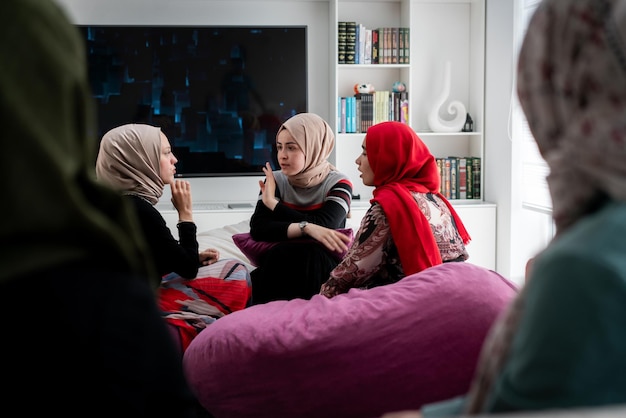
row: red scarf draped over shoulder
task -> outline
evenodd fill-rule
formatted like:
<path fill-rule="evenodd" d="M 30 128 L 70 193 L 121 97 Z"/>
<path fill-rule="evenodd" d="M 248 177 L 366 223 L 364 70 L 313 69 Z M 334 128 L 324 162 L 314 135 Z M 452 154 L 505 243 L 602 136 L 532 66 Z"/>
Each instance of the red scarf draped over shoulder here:
<path fill-rule="evenodd" d="M 455 210 L 446 198 L 439 193 L 440 179 L 435 159 L 428 148 L 411 128 L 403 123 L 390 121 L 377 124 L 368 129 L 365 140 L 366 150 L 369 164 L 374 174 L 374 188 L 372 203 L 377 202 L 381 205 L 389 223 L 394 242 L 398 250 L 400 259 L 405 275 L 409 275 L 442 263 L 440 252 L 429 223 L 413 198 L 410 192 L 431 193 L 440 197 L 448 207 L 462 239 L 465 244 L 469 243 L 470 237 Z"/>

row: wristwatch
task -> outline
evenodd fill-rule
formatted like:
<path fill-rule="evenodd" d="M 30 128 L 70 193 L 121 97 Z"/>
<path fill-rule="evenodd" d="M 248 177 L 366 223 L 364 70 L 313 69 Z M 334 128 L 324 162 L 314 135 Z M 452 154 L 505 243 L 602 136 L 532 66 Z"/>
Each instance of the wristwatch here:
<path fill-rule="evenodd" d="M 301 221 L 299 224 L 300 229 L 301 233 L 302 236 L 306 235 L 305 229 L 308 224 L 308 222 L 306 221 Z"/>

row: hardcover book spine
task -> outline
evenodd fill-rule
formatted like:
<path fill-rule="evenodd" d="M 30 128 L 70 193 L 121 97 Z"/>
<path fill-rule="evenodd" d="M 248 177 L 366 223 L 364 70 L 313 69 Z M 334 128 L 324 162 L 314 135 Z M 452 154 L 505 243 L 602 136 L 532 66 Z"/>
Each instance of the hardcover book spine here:
<path fill-rule="evenodd" d="M 467 199 L 467 157 L 460 157 L 458 160 L 458 189 L 459 199 Z"/>
<path fill-rule="evenodd" d="M 410 28 L 408 27 L 404 27 L 404 37 L 404 64 L 410 64 Z"/>
<path fill-rule="evenodd" d="M 381 30 L 382 29 L 378 28 L 372 30 L 372 42 L 371 63 L 373 64 L 377 64 L 381 63 L 380 60 L 380 38 Z"/>
<path fill-rule="evenodd" d="M 399 64 L 399 27 L 391 27 L 390 30 L 390 38 L 391 42 L 390 53 L 390 64 Z"/>
<path fill-rule="evenodd" d="M 339 21 L 338 24 L 338 64 L 345 64 L 346 54 L 346 38 L 347 34 L 346 29 L 346 21 Z"/>
<path fill-rule="evenodd" d="M 450 199 L 459 199 L 458 192 L 458 158 L 454 156 L 449 156 L 448 158 L 450 162 Z"/>
<path fill-rule="evenodd" d="M 467 179 L 466 183 L 467 189 L 467 199 L 473 199 L 473 192 L 474 188 L 473 177 L 473 157 L 467 157 Z"/>
<path fill-rule="evenodd" d="M 389 64 L 391 59 L 391 42 L 390 29 L 389 27 L 385 27 L 384 29 L 383 27 L 383 64 Z"/>
<path fill-rule="evenodd" d="M 439 184 L 438 192 L 442 194 L 443 194 L 444 175 L 443 170 L 443 162 L 442 158 L 436 158 L 436 163 L 438 171 L 440 183 Z"/>
<path fill-rule="evenodd" d="M 346 24 L 346 53 L 345 64 L 356 64 L 356 47 L 357 49 L 356 40 L 357 24 L 353 21 L 347 21 Z"/>
<path fill-rule="evenodd" d="M 451 186 L 450 181 L 451 175 L 450 168 L 451 170 L 450 162 L 449 158 L 445 158 L 443 159 L 444 165 L 444 185 L 443 190 L 444 190 L 442 194 L 448 199 L 452 198 L 451 197 L 450 190 L 451 192 Z"/>
<path fill-rule="evenodd" d="M 473 180 L 474 188 L 473 193 L 474 199 L 481 199 L 481 159 L 478 157 L 473 157 Z"/>
<path fill-rule="evenodd" d="M 373 122 L 373 94 L 369 93 L 358 93 L 354 96 L 357 98 L 357 102 L 361 102 L 361 132 L 366 133 L 368 128 L 372 126 Z"/>

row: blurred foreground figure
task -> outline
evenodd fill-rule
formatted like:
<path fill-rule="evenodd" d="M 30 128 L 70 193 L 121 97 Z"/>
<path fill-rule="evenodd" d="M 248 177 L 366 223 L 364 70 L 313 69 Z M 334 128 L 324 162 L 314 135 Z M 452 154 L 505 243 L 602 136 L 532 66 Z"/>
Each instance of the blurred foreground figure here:
<path fill-rule="evenodd" d="M 2 155 L 0 160 L 5 180 L 0 232 L 3 249 L 0 256 L 0 305 L 3 336 L 0 372 L 6 384 L 2 396 L 3 409 L 20 411 L 19 415 L 108 416 L 161 417 L 193 417 L 195 401 L 186 384 L 178 355 L 156 305 L 155 294 L 147 279 L 154 274 L 134 212 L 117 193 L 97 183 L 95 177 L 96 139 L 85 57 L 85 48 L 75 28 L 56 4 L 48 0 L 1 0 L 0 6 L 0 116 Z"/>

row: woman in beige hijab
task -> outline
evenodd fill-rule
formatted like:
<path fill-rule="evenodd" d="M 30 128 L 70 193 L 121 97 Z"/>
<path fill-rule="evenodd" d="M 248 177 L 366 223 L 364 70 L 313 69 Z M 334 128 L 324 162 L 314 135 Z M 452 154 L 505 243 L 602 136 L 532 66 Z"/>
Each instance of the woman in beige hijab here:
<path fill-rule="evenodd" d="M 156 304 L 149 280 L 155 273 L 133 209 L 119 194 L 97 182 L 94 167 L 96 145 L 93 106 L 87 75 L 85 48 L 77 30 L 55 3 L 47 0 L 1 0 L 0 6 L 0 111 L 2 146 L 1 166 L 5 175 L 0 233 L 3 248 L 0 254 L 0 299 L 3 339 L 0 350 L 1 373 L 5 383 L 2 394 L 3 409 L 22 415 L 43 416 L 47 415 L 78 416 L 192 417 L 195 402 L 186 385 L 181 364 Z"/>
<path fill-rule="evenodd" d="M 314 113 L 301 113 L 290 118 L 279 128 L 276 138 L 277 158 L 281 170 L 273 171 L 269 164 L 263 169 L 266 179 L 260 182 L 261 191 L 250 224 L 252 237 L 258 241 L 279 242 L 262 255 L 261 264 L 251 273 L 253 284 L 253 304 L 263 303 L 273 300 L 287 300 L 295 298 L 309 298 L 319 292 L 321 285 L 339 261 L 332 253 L 346 251 L 349 238 L 335 229 L 344 228 L 352 197 L 352 182 L 327 161 L 334 147 L 334 134 L 328 123 Z M 302 237 L 311 239 L 303 242 Z"/>
<path fill-rule="evenodd" d="M 244 264 L 235 259 L 221 260 L 218 266 L 213 266 L 220 256 L 216 249 L 210 248 L 199 252 L 196 235 L 197 229 L 193 221 L 191 189 L 188 181 L 175 179 L 177 159 L 172 152 L 169 140 L 160 128 L 145 124 L 126 124 L 110 130 L 102 138 L 96 164 L 98 179 L 124 194 L 132 203 L 139 217 L 140 223 L 158 272 L 154 282 L 155 287 L 159 287 L 159 304 L 183 352 L 200 330 L 223 315 L 243 308 L 247 305 L 251 295 L 249 273 Z M 162 195 L 166 184 L 170 186 L 173 204 L 179 215 L 178 230 L 179 240 L 175 239 L 161 214 L 154 206 Z"/>

